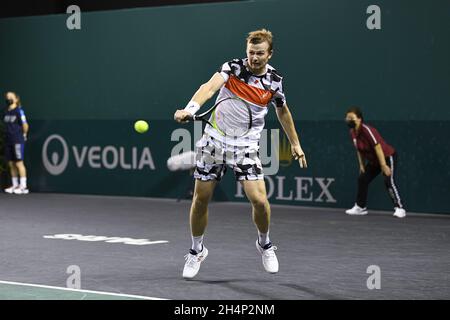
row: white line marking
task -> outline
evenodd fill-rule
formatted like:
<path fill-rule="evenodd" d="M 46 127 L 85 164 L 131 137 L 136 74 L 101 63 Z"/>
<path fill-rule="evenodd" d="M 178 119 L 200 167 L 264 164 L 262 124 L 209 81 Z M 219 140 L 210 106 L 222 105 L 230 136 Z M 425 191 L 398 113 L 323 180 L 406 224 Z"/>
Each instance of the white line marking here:
<path fill-rule="evenodd" d="M 67 291 L 85 293 L 89 293 L 103 295 L 108 295 L 112 296 L 125 297 L 141 299 L 150 300 L 168 300 L 168 299 L 152 297 L 135 295 L 115 293 L 109 292 L 95 291 L 89 290 L 75 289 L 63 287 L 50 286 L 44 285 L 24 283 L 19 282 L 5 281 L 1 281 L 0 279 L 0 284 L 4 284 L 13 285 L 33 287 L 49 289 L 53 289 Z"/>
<path fill-rule="evenodd" d="M 136 239 L 125 237 L 111 237 L 91 235 L 86 235 L 86 236 L 79 234 L 57 234 L 55 235 L 44 235 L 43 238 L 48 239 L 76 240 L 93 242 L 97 242 L 102 241 L 100 242 L 115 243 L 120 243 L 132 245 L 142 245 L 159 244 L 170 243 L 166 240 L 151 241 L 147 239 Z"/>

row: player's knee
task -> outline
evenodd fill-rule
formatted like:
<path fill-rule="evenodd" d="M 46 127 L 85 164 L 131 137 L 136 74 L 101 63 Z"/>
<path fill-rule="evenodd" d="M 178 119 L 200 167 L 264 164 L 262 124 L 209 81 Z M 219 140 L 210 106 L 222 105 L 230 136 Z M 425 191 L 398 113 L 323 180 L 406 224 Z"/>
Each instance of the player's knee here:
<path fill-rule="evenodd" d="M 252 198 L 251 202 L 254 209 L 255 209 L 259 212 L 263 212 L 266 210 L 264 210 L 268 204 L 268 201 L 266 196 L 264 195 L 259 195 L 257 196 Z"/>
<path fill-rule="evenodd" d="M 207 206 L 209 202 L 210 196 L 209 194 L 205 194 L 195 193 L 193 198 L 193 202 L 194 206 L 199 207 L 205 207 Z"/>

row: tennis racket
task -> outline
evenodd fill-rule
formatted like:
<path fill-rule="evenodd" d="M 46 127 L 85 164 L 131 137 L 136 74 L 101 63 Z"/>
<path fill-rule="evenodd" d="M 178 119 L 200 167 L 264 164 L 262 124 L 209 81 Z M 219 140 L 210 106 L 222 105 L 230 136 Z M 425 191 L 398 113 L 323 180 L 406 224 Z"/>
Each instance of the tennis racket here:
<path fill-rule="evenodd" d="M 252 127 L 252 120 L 253 122 L 252 111 L 250 105 L 242 99 L 235 97 L 229 97 L 220 100 L 213 106 L 206 111 L 197 115 L 193 115 L 188 119 L 196 121 L 201 121 L 215 128 L 221 135 L 229 137 L 241 137 L 247 134 Z"/>

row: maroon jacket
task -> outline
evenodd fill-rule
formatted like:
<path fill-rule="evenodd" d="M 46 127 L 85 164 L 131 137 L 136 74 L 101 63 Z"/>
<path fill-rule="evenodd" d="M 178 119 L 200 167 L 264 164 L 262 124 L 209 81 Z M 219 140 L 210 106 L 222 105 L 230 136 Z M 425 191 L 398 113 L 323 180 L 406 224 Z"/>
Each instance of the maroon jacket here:
<path fill-rule="evenodd" d="M 362 122 L 360 129 L 357 133 L 355 129 L 350 129 L 350 134 L 353 141 L 355 147 L 360 153 L 363 158 L 367 160 L 372 164 L 379 165 L 379 163 L 374 147 L 378 144 L 380 144 L 386 158 L 387 157 L 391 156 L 395 153 L 395 149 L 391 145 L 387 144 L 379 133 L 376 129 Z"/>

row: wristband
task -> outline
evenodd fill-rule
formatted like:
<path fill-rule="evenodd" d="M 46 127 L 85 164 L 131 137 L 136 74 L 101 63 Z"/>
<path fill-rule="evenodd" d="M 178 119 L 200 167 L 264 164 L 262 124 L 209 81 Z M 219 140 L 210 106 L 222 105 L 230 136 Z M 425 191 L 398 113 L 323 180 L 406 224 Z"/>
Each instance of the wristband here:
<path fill-rule="evenodd" d="M 200 105 L 196 102 L 191 100 L 184 109 L 184 110 L 189 112 L 192 116 L 193 115 L 200 109 Z"/>

